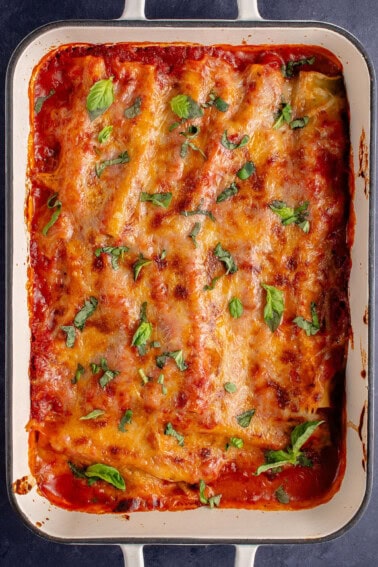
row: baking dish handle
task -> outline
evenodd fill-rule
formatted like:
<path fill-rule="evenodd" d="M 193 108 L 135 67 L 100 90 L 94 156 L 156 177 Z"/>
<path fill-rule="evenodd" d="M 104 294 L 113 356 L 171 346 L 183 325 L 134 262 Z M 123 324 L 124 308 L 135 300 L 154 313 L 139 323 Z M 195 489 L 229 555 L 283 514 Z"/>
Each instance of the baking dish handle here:
<path fill-rule="evenodd" d="M 133 545 L 120 545 L 124 558 L 125 567 L 144 567 L 143 545 Z M 236 545 L 236 550 L 234 567 L 253 567 L 255 556 L 258 546 L 246 545 Z"/>
<path fill-rule="evenodd" d="M 238 10 L 238 14 L 237 21 L 254 21 L 262 19 L 259 13 L 258 6 L 258 0 L 237 0 Z M 122 14 L 119 19 L 122 20 L 145 20 L 145 0 L 125 0 L 125 6 Z"/>

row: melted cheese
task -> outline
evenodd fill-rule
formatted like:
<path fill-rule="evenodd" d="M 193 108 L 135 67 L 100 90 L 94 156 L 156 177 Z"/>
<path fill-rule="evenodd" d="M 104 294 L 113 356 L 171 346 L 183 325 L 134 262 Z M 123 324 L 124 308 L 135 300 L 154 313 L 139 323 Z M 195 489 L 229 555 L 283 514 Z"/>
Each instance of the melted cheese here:
<path fill-rule="evenodd" d="M 28 427 L 31 435 L 30 463 L 42 491 L 61 506 L 92 511 L 114 510 L 123 495 L 107 485 L 112 503 L 89 505 L 59 496 L 52 479 L 71 474 L 68 461 L 82 467 L 101 462 L 117 468 L 127 482 L 128 509 L 143 508 L 142 499 L 148 507 L 180 508 L 199 505 L 196 483 L 219 481 L 233 470 L 244 470 L 251 476 L 264 459 L 264 450 L 286 448 L 293 425 L 323 417 L 331 408 L 336 376 L 343 372 L 349 331 L 347 299 L 348 255 L 345 236 L 349 197 L 345 116 L 347 105 L 341 79 L 307 69 L 286 80 L 279 67 L 250 62 L 242 68 L 206 52 L 199 60 L 187 58 L 173 72 L 142 60 L 107 59 L 101 54 L 84 54 L 64 57 L 61 74 L 51 79 L 58 103 L 51 96 L 31 121 L 30 177 L 33 187 L 29 199 L 31 244 L 29 297 L 33 340 L 31 346 L 32 413 Z M 170 130 L 177 118 L 169 104 L 174 95 L 185 93 L 202 106 L 213 91 L 230 105 L 225 112 L 206 106 L 202 117 L 191 119 Z M 92 121 L 85 101 L 93 83 L 114 76 L 114 101 L 105 112 Z M 308 235 L 295 224 L 284 226 L 268 205 L 278 199 L 293 207 L 308 200 L 310 228 Z M 262 316 L 267 296 L 261 284 L 273 285 L 284 293 L 285 307 L 282 322 L 273 334 Z M 98 300 L 98 307 L 77 334 L 73 348 L 67 348 L 62 326 L 72 325 L 75 316 L 91 296 Z M 293 117 L 310 117 L 303 129 L 272 128 L 282 101 L 291 105 Z M 153 331 L 143 355 L 131 343 L 140 322 L 140 310 L 144 301 Z M 310 320 L 310 303 L 315 302 L 322 329 L 312 337 L 292 322 L 298 315 Z M 41 231 L 53 212 L 45 206 L 48 197 L 56 191 L 62 204 L 61 215 L 45 237 Z M 104 359 L 118 374 L 103 388 L 89 366 Z M 109 254 L 95 255 L 95 249 L 107 246 L 127 246 L 130 250 L 119 259 L 119 270 L 113 270 Z M 218 242 L 231 254 L 239 270 L 225 276 L 225 267 L 213 253 Z M 192 141 L 205 155 L 189 147 L 186 158 L 179 155 L 187 125 L 196 125 L 200 131 Z M 162 370 L 155 364 L 158 354 L 181 350 L 188 369 L 182 371 L 170 357 Z M 140 200 L 140 192 L 173 194 L 168 209 Z M 47 63 L 36 70 L 30 87 L 33 100 L 49 76 Z M 94 166 L 127 150 L 130 163 L 108 166 L 99 177 Z M 225 130 L 233 141 L 249 135 L 245 147 L 229 151 L 220 143 Z M 228 306 L 232 297 L 239 297 L 245 310 L 239 319 L 231 318 Z M 225 505 L 265 507 L 256 496 L 248 501 L 224 498 Z M 234 181 L 239 193 L 217 205 L 216 197 Z M 58 148 L 55 166 L 49 167 L 39 156 L 50 147 Z M 237 171 L 249 160 L 257 170 L 245 181 L 236 177 Z M 134 281 L 133 266 L 141 254 L 151 261 Z M 141 96 L 141 113 L 129 120 L 123 113 Z M 255 413 L 248 427 L 240 427 L 236 416 L 253 409 Z M 118 427 L 125 410 L 132 409 L 132 420 L 123 433 Z M 200 209 L 212 212 L 216 220 L 200 215 L 186 217 L 179 213 Z M 184 445 L 165 433 L 168 422 L 184 437 Z M 97 134 L 107 125 L 114 126 L 109 140 L 101 144 Z M 243 439 L 243 449 L 225 448 L 231 436 Z M 196 221 L 202 223 L 195 244 L 189 235 Z M 80 420 L 96 408 L 105 412 L 94 420 Z M 320 446 L 330 444 L 327 421 Z M 71 383 L 79 364 L 85 369 L 76 383 Z M 224 383 L 235 383 L 235 393 L 225 392 Z M 213 290 L 204 287 L 220 275 Z M 162 372 L 167 393 L 157 381 Z M 150 378 L 143 385 L 139 368 Z M 161 347 L 148 346 L 156 340 Z"/>

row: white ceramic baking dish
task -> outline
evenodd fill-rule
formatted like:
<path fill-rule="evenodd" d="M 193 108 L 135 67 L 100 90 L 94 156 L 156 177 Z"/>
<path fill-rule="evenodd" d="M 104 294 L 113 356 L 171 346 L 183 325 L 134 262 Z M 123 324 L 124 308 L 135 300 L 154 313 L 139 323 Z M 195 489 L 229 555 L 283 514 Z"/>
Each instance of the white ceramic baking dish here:
<path fill-rule="evenodd" d="M 237 545 L 236 565 L 251 565 L 256 545 L 263 543 L 318 541 L 342 534 L 362 513 L 369 497 L 372 475 L 372 412 L 373 352 L 373 272 L 374 256 L 373 233 L 374 201 L 372 197 L 374 162 L 374 108 L 375 88 L 372 68 L 363 49 L 355 38 L 336 26 L 319 23 L 287 22 L 263 22 L 258 14 L 256 1 L 239 0 L 239 18 L 235 21 L 145 21 L 143 0 L 129 0 L 120 20 L 108 22 L 72 22 L 47 25 L 28 36 L 17 48 L 10 62 L 7 78 L 7 311 L 7 386 L 8 484 L 11 501 L 28 526 L 41 535 L 56 541 L 71 543 L 121 543 L 125 556 L 133 567 L 143 564 L 142 545 L 148 543 L 228 543 Z M 14 481 L 28 475 L 28 441 L 24 426 L 28 420 L 30 404 L 28 374 L 29 350 L 29 332 L 26 289 L 28 246 L 24 217 L 27 144 L 29 128 L 28 85 L 33 67 L 52 48 L 62 44 L 81 42 L 95 43 L 128 42 L 196 42 L 206 44 L 310 44 L 319 45 L 332 51 L 343 64 L 351 118 L 352 165 L 355 179 L 354 206 L 356 217 L 350 286 L 350 298 L 353 335 L 349 350 L 346 381 L 347 427 L 347 464 L 345 477 L 340 490 L 330 502 L 313 509 L 301 511 L 275 512 L 200 508 L 192 511 L 134 513 L 127 522 L 122 515 L 106 515 L 98 516 L 61 510 L 51 505 L 33 489 L 22 497 L 11 490 Z"/>

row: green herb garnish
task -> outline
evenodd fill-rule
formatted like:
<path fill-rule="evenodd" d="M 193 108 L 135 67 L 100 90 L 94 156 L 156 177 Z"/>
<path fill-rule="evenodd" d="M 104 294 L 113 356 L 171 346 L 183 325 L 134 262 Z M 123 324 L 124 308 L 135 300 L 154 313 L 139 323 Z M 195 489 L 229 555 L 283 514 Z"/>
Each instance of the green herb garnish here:
<path fill-rule="evenodd" d="M 101 161 L 103 162 L 97 163 L 95 165 L 95 171 L 97 176 L 100 177 L 106 167 L 114 165 L 129 163 L 130 159 L 127 151 L 123 151 L 117 158 Z"/>
<path fill-rule="evenodd" d="M 171 99 L 170 104 L 172 110 L 179 118 L 184 119 L 189 119 L 203 116 L 203 109 L 199 106 L 197 102 L 188 95 L 183 94 L 179 94 Z"/>
<path fill-rule="evenodd" d="M 295 224 L 299 226 L 303 231 L 303 232 L 308 233 L 310 228 L 310 224 L 307 218 L 309 214 L 308 208 L 309 204 L 307 201 L 294 208 L 288 206 L 285 202 L 281 201 L 274 201 L 269 204 L 270 209 L 281 218 L 282 225 L 286 225 Z"/>
<path fill-rule="evenodd" d="M 140 254 L 138 260 L 133 264 L 134 280 L 135 281 L 136 281 L 139 275 L 139 274 L 143 267 L 148 265 L 152 263 L 152 260 L 150 260 L 146 258 L 144 258 L 143 254 Z"/>
<path fill-rule="evenodd" d="M 275 121 L 273 125 L 274 130 L 279 128 L 285 123 L 289 124 L 291 120 L 292 110 L 292 109 L 291 105 L 284 102 L 282 102 L 280 106 L 280 108 L 275 117 Z"/>
<path fill-rule="evenodd" d="M 101 370 L 104 372 L 99 380 L 100 387 L 104 389 L 108 383 L 114 379 L 120 372 L 116 370 L 110 370 L 108 366 L 107 362 L 105 358 L 101 358 L 100 366 L 91 363 L 91 369 L 93 374 L 97 373 Z"/>
<path fill-rule="evenodd" d="M 241 438 L 235 437 L 231 437 L 226 445 L 225 449 L 227 450 L 230 447 L 234 447 L 239 449 L 243 448 L 244 444 L 243 440 Z"/>
<path fill-rule="evenodd" d="M 144 385 L 151 381 L 152 379 L 152 378 L 146 375 L 143 369 L 139 368 L 141 369 L 138 369 L 138 373 L 140 376 L 142 380 L 142 384 Z"/>
<path fill-rule="evenodd" d="M 196 238 L 199 233 L 201 228 L 201 224 L 198 222 L 196 222 L 193 227 L 191 231 L 188 236 L 189 237 L 191 238 L 195 247 L 196 249 L 198 245 L 196 239 Z"/>
<path fill-rule="evenodd" d="M 166 425 L 165 429 L 164 434 L 175 438 L 180 446 L 184 446 L 184 436 L 180 434 L 175 430 L 170 422 Z"/>
<path fill-rule="evenodd" d="M 100 131 L 98 135 L 98 139 L 99 143 L 103 143 L 108 140 L 111 134 L 113 129 L 113 125 L 109 125 L 107 126 L 106 126 Z"/>
<path fill-rule="evenodd" d="M 239 143 L 234 143 L 229 140 L 227 134 L 227 130 L 225 130 L 222 136 L 221 143 L 226 149 L 233 150 L 240 148 L 244 146 L 248 143 L 250 139 L 248 135 L 244 135 L 240 141 Z"/>
<path fill-rule="evenodd" d="M 119 270 L 119 260 L 122 260 L 125 253 L 129 251 L 129 248 L 125 246 L 121 246 L 117 247 L 105 246 L 107 247 L 97 248 L 94 253 L 97 258 L 103 253 L 110 255 L 111 261 L 111 265 L 114 270 Z"/>
<path fill-rule="evenodd" d="M 168 192 L 164 193 L 158 193 L 150 194 L 145 192 L 141 192 L 140 197 L 140 202 L 150 202 L 155 205 L 161 207 L 166 208 L 170 205 L 172 198 L 172 193 Z"/>
<path fill-rule="evenodd" d="M 276 499 L 281 503 L 283 504 L 287 504 L 290 502 L 290 498 L 289 496 L 284 489 L 282 485 L 280 486 L 279 486 L 275 492 Z"/>
<path fill-rule="evenodd" d="M 131 345 L 137 347 L 140 355 L 144 355 L 146 351 L 146 344 L 151 336 L 152 332 L 152 325 L 147 319 L 146 312 L 147 306 L 147 302 L 144 302 L 141 307 L 140 323 L 133 337 Z"/>
<path fill-rule="evenodd" d="M 305 330 L 307 336 L 312 336 L 318 333 L 320 329 L 319 321 L 316 309 L 316 303 L 311 302 L 311 321 L 306 320 L 300 316 L 296 317 L 293 321 L 297 326 Z"/>
<path fill-rule="evenodd" d="M 186 217 L 190 216 L 199 215 L 203 215 L 209 217 L 213 222 L 217 222 L 214 216 L 211 211 L 208 211 L 201 208 L 202 204 L 202 202 L 201 201 L 199 208 L 196 209 L 192 211 L 183 210 L 185 211 L 180 211 L 180 214 Z"/>
<path fill-rule="evenodd" d="M 206 291 L 212 290 L 214 289 L 217 282 L 222 276 L 223 274 L 222 275 L 214 277 L 211 281 L 210 284 L 205 285 L 203 289 Z"/>
<path fill-rule="evenodd" d="M 184 360 L 182 350 L 176 350 L 178 351 L 165 352 L 160 355 L 156 357 L 156 363 L 158 367 L 162 369 L 166 363 L 168 358 L 175 360 L 177 366 L 181 371 L 185 371 L 188 367 Z"/>
<path fill-rule="evenodd" d="M 248 410 L 237 416 L 236 417 L 238 423 L 241 427 L 246 428 L 250 425 L 251 420 L 254 415 L 256 410 L 254 409 L 250 409 L 252 410 Z"/>
<path fill-rule="evenodd" d="M 237 391 L 237 387 L 234 383 L 230 382 L 226 382 L 224 385 L 224 389 L 229 393 L 233 393 Z"/>
<path fill-rule="evenodd" d="M 272 469 L 277 469 L 289 464 L 295 466 L 299 465 L 304 466 L 312 466 L 311 460 L 307 458 L 301 450 L 302 447 L 312 435 L 319 425 L 325 422 L 323 421 L 312 421 L 310 422 L 305 422 L 295 427 L 291 434 L 291 444 L 284 450 L 270 450 L 265 455 L 266 464 L 259 466 L 255 474 L 255 476 Z"/>
<path fill-rule="evenodd" d="M 88 466 L 85 471 L 85 476 L 89 478 L 95 478 L 96 480 L 100 479 L 112 485 L 116 488 L 122 490 L 126 489 L 125 482 L 118 470 L 113 467 L 100 463 L 99 463 Z"/>
<path fill-rule="evenodd" d="M 50 196 L 47 202 L 47 207 L 50 209 L 56 209 L 53 213 L 48 223 L 43 227 L 42 232 L 43 235 L 46 236 L 48 231 L 55 223 L 58 219 L 61 213 L 62 203 L 58 199 L 58 193 L 55 193 L 51 196 Z"/>
<path fill-rule="evenodd" d="M 289 61 L 286 63 L 282 65 L 281 70 L 282 73 L 285 78 L 290 78 L 294 75 L 294 71 L 295 67 L 306 65 L 313 65 L 315 61 L 315 57 L 313 56 L 309 58 L 304 58 L 294 61 Z"/>
<path fill-rule="evenodd" d="M 132 421 L 132 417 L 133 413 L 131 409 L 127 409 L 129 410 L 126 410 L 120 421 L 118 426 L 118 430 L 122 432 L 126 432 L 127 431 L 125 427 L 126 425 L 131 423 Z"/>
<path fill-rule="evenodd" d="M 230 252 L 222 248 L 222 246 L 219 242 L 214 249 L 214 254 L 220 261 L 224 263 L 226 268 L 227 268 L 226 275 L 235 273 L 238 269 Z"/>
<path fill-rule="evenodd" d="M 204 108 L 215 106 L 219 112 L 226 112 L 229 107 L 229 103 L 228 103 L 218 96 L 213 92 L 210 92 L 208 99 L 202 106 Z"/>
<path fill-rule="evenodd" d="M 161 385 L 162 387 L 162 391 L 163 395 L 166 395 L 167 393 L 167 389 L 164 383 L 164 375 L 162 374 L 160 374 L 158 378 L 157 383 Z"/>
<path fill-rule="evenodd" d="M 216 200 L 216 204 L 224 201 L 237 194 L 238 192 L 238 187 L 235 182 L 232 182 L 231 185 L 219 194 Z"/>
<path fill-rule="evenodd" d="M 60 326 L 61 330 L 65 333 L 66 333 L 66 345 L 68 348 L 72 348 L 74 346 L 75 340 L 76 335 L 74 326 Z"/>
<path fill-rule="evenodd" d="M 134 118 L 140 114 L 141 110 L 141 105 L 142 99 L 139 95 L 135 100 L 133 104 L 124 111 L 124 115 L 125 117 L 130 119 Z"/>
<path fill-rule="evenodd" d="M 95 409 L 88 414 L 79 418 L 81 420 L 88 420 L 95 419 L 100 416 L 104 414 L 105 414 L 105 410 Z"/>
<path fill-rule="evenodd" d="M 205 494 L 206 486 L 205 482 L 201 479 L 199 483 L 199 499 L 201 503 L 205 505 L 209 505 L 211 509 L 212 508 L 219 506 L 222 495 L 223 494 L 214 495 L 208 498 Z"/>
<path fill-rule="evenodd" d="M 84 374 L 85 370 L 83 366 L 80 364 L 78 364 L 75 373 L 74 377 L 71 379 L 71 383 L 74 384 L 75 384 L 79 381 L 80 377 Z"/>
<path fill-rule="evenodd" d="M 99 80 L 91 86 L 86 102 L 86 107 L 89 113 L 91 120 L 93 120 L 106 111 L 114 101 L 113 82 L 113 77 L 109 77 L 111 78 Z"/>
<path fill-rule="evenodd" d="M 284 299 L 283 292 L 279 290 L 273 286 L 265 284 L 260 285 L 265 289 L 267 293 L 266 300 L 266 304 L 264 310 L 264 319 L 267 324 L 273 333 L 278 327 L 281 321 L 282 316 L 284 311 Z"/>
<path fill-rule="evenodd" d="M 40 112 L 45 101 L 55 94 L 55 90 L 53 89 L 51 89 L 47 96 L 41 96 L 36 99 L 34 107 L 35 114 L 37 114 Z"/>
<path fill-rule="evenodd" d="M 94 297 L 90 296 L 89 300 L 85 300 L 85 304 L 79 311 L 76 315 L 74 319 L 74 326 L 82 331 L 88 318 L 94 313 L 96 309 L 98 304 L 98 300 Z"/>
<path fill-rule="evenodd" d="M 305 117 L 297 118 L 290 122 L 290 128 L 293 129 L 299 129 L 304 127 L 308 124 L 309 120 L 309 117 L 307 116 L 303 116 Z"/>
<path fill-rule="evenodd" d="M 244 164 L 244 165 L 236 174 L 241 180 L 245 180 L 249 178 L 255 171 L 255 166 L 253 162 L 249 161 Z"/>
<path fill-rule="evenodd" d="M 240 318 L 243 313 L 243 305 L 239 298 L 235 297 L 233 297 L 230 301 L 228 307 L 229 307 L 229 311 L 232 317 L 235 318 Z"/>

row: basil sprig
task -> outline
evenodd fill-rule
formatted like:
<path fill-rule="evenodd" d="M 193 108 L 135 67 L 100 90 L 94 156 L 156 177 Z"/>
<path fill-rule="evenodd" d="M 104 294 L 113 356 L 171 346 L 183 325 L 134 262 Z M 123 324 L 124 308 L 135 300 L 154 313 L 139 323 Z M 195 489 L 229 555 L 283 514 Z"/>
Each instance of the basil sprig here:
<path fill-rule="evenodd" d="M 41 111 L 42 107 L 46 100 L 47 100 L 56 93 L 54 89 L 51 89 L 47 95 L 38 97 L 37 98 L 35 102 L 34 107 L 35 114 L 37 114 Z"/>
<path fill-rule="evenodd" d="M 244 310 L 243 305 L 240 299 L 236 297 L 233 297 L 230 301 L 228 307 L 229 307 L 229 311 L 232 317 L 235 318 L 240 318 L 243 313 Z"/>
<path fill-rule="evenodd" d="M 115 158 L 103 161 L 95 164 L 95 170 L 97 177 L 100 177 L 104 170 L 109 166 L 128 163 L 130 160 L 130 158 L 127 151 L 124 151 Z"/>
<path fill-rule="evenodd" d="M 94 313 L 98 305 L 98 301 L 95 297 L 91 296 L 88 301 L 86 299 L 84 305 L 75 316 L 74 321 L 74 326 L 82 331 L 88 318 Z"/>
<path fill-rule="evenodd" d="M 108 79 L 102 79 L 93 84 L 90 90 L 86 100 L 86 107 L 89 113 L 91 120 L 93 120 L 99 116 L 103 113 L 110 107 L 114 100 L 113 81 L 113 77 L 109 77 Z"/>
<path fill-rule="evenodd" d="M 133 264 L 134 280 L 135 281 L 136 281 L 143 267 L 148 265 L 152 263 L 152 260 L 150 260 L 144 257 L 142 253 L 141 253 L 138 260 Z"/>
<path fill-rule="evenodd" d="M 321 421 L 315 421 L 305 422 L 295 427 L 291 434 L 291 444 L 284 450 L 271 450 L 266 452 L 265 457 L 265 464 L 259 466 L 255 474 L 255 476 L 272 469 L 279 469 L 285 465 L 291 465 L 312 466 L 312 463 L 301 450 L 302 447 L 312 435 L 314 432 L 324 421 L 320 420 Z"/>
<path fill-rule="evenodd" d="M 110 247 L 112 246 L 104 246 L 106 247 L 97 248 L 94 253 L 97 258 L 103 253 L 110 255 L 112 270 L 119 270 L 119 260 L 122 260 L 125 253 L 129 251 L 129 248 L 126 246 Z"/>
<path fill-rule="evenodd" d="M 199 498 L 200 502 L 204 505 L 209 505 L 210 508 L 213 508 L 219 506 L 222 496 L 222 494 L 215 495 L 208 497 L 207 497 L 205 493 L 206 489 L 206 485 L 204 481 L 201 479 L 199 483 Z"/>
<path fill-rule="evenodd" d="M 139 95 L 135 100 L 133 104 L 124 111 L 124 115 L 125 117 L 130 119 L 134 118 L 140 114 L 141 110 L 141 105 L 142 99 Z"/>
<path fill-rule="evenodd" d="M 204 111 L 198 104 L 195 100 L 192 99 L 189 95 L 183 94 L 178 94 L 170 100 L 170 105 L 173 112 L 180 118 L 185 120 L 199 117 L 203 116 Z"/>
<path fill-rule="evenodd" d="M 176 439 L 179 446 L 184 446 L 184 436 L 176 431 L 173 427 L 171 423 L 167 423 L 163 434 L 174 437 Z"/>
<path fill-rule="evenodd" d="M 300 66 L 307 65 L 313 65 L 315 62 L 315 56 L 313 56 L 309 58 L 302 58 L 298 60 L 289 61 L 283 64 L 281 68 L 282 73 L 285 78 L 289 78 L 293 77 L 295 68 Z"/>
<path fill-rule="evenodd" d="M 58 219 L 61 213 L 62 204 L 60 200 L 58 200 L 58 193 L 55 193 L 51 196 L 50 196 L 47 202 L 47 207 L 50 209 L 56 209 L 53 213 L 48 223 L 43 227 L 42 232 L 43 235 L 46 236 L 49 230 L 55 223 Z"/>
<path fill-rule="evenodd" d="M 301 204 L 296 207 L 291 207 L 282 201 L 276 200 L 269 204 L 270 209 L 281 218 L 282 225 L 286 225 L 295 224 L 301 228 L 303 232 L 308 233 L 310 228 L 310 223 L 307 218 L 309 214 L 308 208 L 309 202 L 307 201 Z"/>
<path fill-rule="evenodd" d="M 280 324 L 281 320 L 284 310 L 284 299 L 283 292 L 273 286 L 265 284 L 260 285 L 265 289 L 267 293 L 266 298 L 266 304 L 264 310 L 264 319 L 267 324 L 272 332 L 276 330 Z"/>
<path fill-rule="evenodd" d="M 219 194 L 216 200 L 216 204 L 224 201 L 230 198 L 238 193 L 238 187 L 235 182 L 232 182 L 231 185 Z"/>
<path fill-rule="evenodd" d="M 140 197 L 140 202 L 150 202 L 155 205 L 164 208 L 168 208 L 171 202 L 172 198 L 172 193 L 168 192 L 156 193 L 151 194 L 146 192 L 141 192 Z"/>
<path fill-rule="evenodd" d="M 239 143 L 234 143 L 230 141 L 227 134 L 227 130 L 225 130 L 222 136 L 221 141 L 222 146 L 226 148 L 226 149 L 233 150 L 240 148 L 248 144 L 249 140 L 250 139 L 248 135 L 244 135 L 240 141 Z"/>
<path fill-rule="evenodd" d="M 318 333 L 320 329 L 320 325 L 319 320 L 316 309 L 316 303 L 311 302 L 311 321 L 306 320 L 300 316 L 296 317 L 293 321 L 297 326 L 305 330 L 307 336 L 312 336 Z"/>
<path fill-rule="evenodd" d="M 141 308 L 140 319 L 140 323 L 133 337 L 131 344 L 132 346 L 136 346 L 140 355 L 144 355 L 146 352 L 146 345 L 152 333 L 152 325 L 147 319 L 146 311 L 147 309 L 147 302 L 143 302 Z"/>

